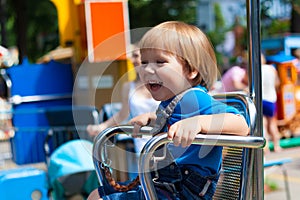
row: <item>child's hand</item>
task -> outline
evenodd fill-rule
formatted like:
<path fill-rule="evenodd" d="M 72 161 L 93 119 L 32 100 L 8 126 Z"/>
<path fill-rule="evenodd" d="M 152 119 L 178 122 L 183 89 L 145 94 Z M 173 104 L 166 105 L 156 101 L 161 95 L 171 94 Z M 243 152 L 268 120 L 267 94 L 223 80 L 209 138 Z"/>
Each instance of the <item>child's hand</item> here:
<path fill-rule="evenodd" d="M 133 125 L 134 126 L 133 133 L 133 137 L 137 137 L 136 136 L 139 132 L 141 127 L 144 126 L 149 125 L 156 117 L 155 113 L 147 113 L 140 115 L 131 119 L 129 123 Z"/>
<path fill-rule="evenodd" d="M 192 144 L 193 141 L 198 133 L 201 132 L 201 125 L 194 120 L 196 119 L 190 118 L 186 118 L 188 119 L 184 119 L 173 124 L 169 129 L 168 134 L 168 138 L 169 140 L 173 140 L 174 145 L 177 146 L 181 145 L 182 147 L 186 147 Z"/>
<path fill-rule="evenodd" d="M 89 135 L 92 136 L 96 136 L 105 129 L 108 128 L 103 124 L 93 125 L 89 124 L 91 125 L 88 125 L 86 129 Z"/>

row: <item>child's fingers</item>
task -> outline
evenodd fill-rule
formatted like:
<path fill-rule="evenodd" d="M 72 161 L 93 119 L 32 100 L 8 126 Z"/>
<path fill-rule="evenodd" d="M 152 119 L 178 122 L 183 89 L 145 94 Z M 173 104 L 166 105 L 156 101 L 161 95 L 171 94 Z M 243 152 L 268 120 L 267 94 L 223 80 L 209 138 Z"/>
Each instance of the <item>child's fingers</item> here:
<path fill-rule="evenodd" d="M 173 140 L 174 137 L 177 129 L 177 124 L 176 123 L 171 126 L 170 127 L 168 132 L 168 136 L 167 139 L 169 140 Z"/>
<path fill-rule="evenodd" d="M 168 134 L 168 138 L 169 140 L 173 140 L 173 144 L 176 146 L 179 146 L 181 142 L 182 132 L 180 128 L 181 126 L 177 124 L 179 123 L 176 123 L 172 125 L 169 130 Z"/>
<path fill-rule="evenodd" d="M 133 123 L 133 137 L 136 137 L 139 133 L 142 126 L 138 123 Z"/>

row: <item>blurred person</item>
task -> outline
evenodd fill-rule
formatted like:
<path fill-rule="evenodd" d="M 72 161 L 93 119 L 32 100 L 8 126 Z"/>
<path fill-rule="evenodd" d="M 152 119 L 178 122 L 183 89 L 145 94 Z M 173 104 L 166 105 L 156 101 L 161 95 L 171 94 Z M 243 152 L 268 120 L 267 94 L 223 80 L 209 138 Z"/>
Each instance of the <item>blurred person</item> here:
<path fill-rule="evenodd" d="M 299 61 L 300 59 L 300 48 L 298 48 L 294 50 L 292 54 L 294 55 L 292 56 L 295 56 Z"/>
<path fill-rule="evenodd" d="M 7 100 L 7 89 L 5 83 L 5 82 L 1 77 L 0 82 L 0 140 L 6 140 L 14 136 L 14 131 L 12 123 L 12 106 Z"/>
<path fill-rule="evenodd" d="M 231 31 L 228 31 L 225 35 L 225 39 L 221 47 L 219 47 L 224 54 L 225 55 L 229 57 L 233 57 L 240 56 L 243 51 L 242 42 L 243 36 L 244 38 L 245 31 L 244 27 L 239 24 L 236 24 Z"/>
<path fill-rule="evenodd" d="M 219 52 L 223 55 L 223 59 L 224 67 L 227 68 L 242 56 L 245 49 L 245 45 L 244 43 L 246 34 L 245 33 L 245 29 L 240 23 L 238 19 L 236 19 L 234 24 L 231 30 L 225 33 L 224 39 L 223 43 L 222 43 L 216 47 L 217 51 Z"/>
<path fill-rule="evenodd" d="M 0 67 L 11 67 L 11 66 L 19 64 L 19 60 L 18 59 L 19 53 L 17 48 L 16 47 L 12 47 L 8 48 L 8 49 L 0 45 Z"/>
<path fill-rule="evenodd" d="M 276 91 L 280 83 L 280 82 L 277 71 L 273 65 L 266 64 L 266 61 L 264 56 L 262 53 L 261 57 L 261 61 L 262 67 L 261 65 L 262 75 L 262 98 L 263 114 L 263 118 L 264 132 L 268 134 L 264 134 L 264 135 L 267 139 L 267 143 L 265 149 L 265 153 L 268 153 L 269 151 L 268 139 L 268 135 L 270 135 L 272 140 L 273 140 L 274 146 L 274 151 L 277 152 L 281 151 L 282 149 L 280 146 L 280 135 L 277 124 L 276 111 L 277 93 Z"/>
<path fill-rule="evenodd" d="M 134 66 L 137 74 L 136 79 L 132 81 L 124 83 L 122 89 L 122 106 L 120 111 L 114 115 L 109 119 L 97 125 L 87 125 L 87 132 L 92 136 L 96 136 L 102 131 L 109 127 L 117 125 L 123 123 L 130 118 L 146 113 L 150 112 L 154 112 L 157 108 L 160 102 L 153 99 L 150 93 L 140 79 L 138 73 L 140 69 L 141 61 L 141 57 L 139 49 L 136 45 L 131 45 L 131 54 L 130 59 Z M 141 147 L 142 145 L 135 144 L 138 152 Z M 140 138 L 138 141 L 134 141 L 136 142 L 140 141 Z"/>
<path fill-rule="evenodd" d="M 132 118 L 141 114 L 154 111 L 157 109 L 159 102 L 154 100 L 149 92 L 141 81 L 138 75 L 139 70 L 141 63 L 140 57 L 140 52 L 136 45 L 131 45 L 132 50 L 130 59 L 134 66 L 137 73 L 136 80 L 124 83 L 122 89 L 122 105 L 121 110 L 109 119 L 108 120 L 97 125 L 88 125 L 87 128 L 88 133 L 92 136 L 95 136 L 105 129 L 109 127 L 117 125 L 125 121 L 129 118 Z"/>
<path fill-rule="evenodd" d="M 242 66 L 234 66 L 228 69 L 223 75 L 221 79 L 222 86 L 221 87 L 221 91 L 224 92 L 244 91 L 246 91 L 248 90 L 248 77 L 246 67 Z"/>

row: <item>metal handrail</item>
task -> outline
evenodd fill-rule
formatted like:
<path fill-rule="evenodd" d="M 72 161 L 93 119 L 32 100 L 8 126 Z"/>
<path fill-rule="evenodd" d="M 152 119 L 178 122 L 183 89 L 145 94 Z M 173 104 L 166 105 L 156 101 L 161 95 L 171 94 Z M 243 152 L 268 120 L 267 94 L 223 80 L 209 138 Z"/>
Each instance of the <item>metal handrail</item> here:
<path fill-rule="evenodd" d="M 123 125 L 119 126 L 111 127 L 103 131 L 95 137 L 94 141 L 93 150 L 93 157 L 96 162 L 105 162 L 106 158 L 105 157 L 105 151 L 103 148 L 105 147 L 104 143 L 114 136 L 121 133 L 122 134 L 132 134 L 133 132 L 133 126 L 127 125 Z M 149 136 L 151 135 L 150 132 L 152 129 L 152 127 L 145 126 L 140 129 L 140 133 L 136 136 L 148 135 Z"/>
<path fill-rule="evenodd" d="M 152 181 L 150 171 L 149 164 L 156 149 L 162 145 L 173 142 L 167 139 L 167 133 L 160 133 L 148 141 L 142 150 L 139 162 L 139 174 L 142 186 L 146 199 L 157 199 L 154 187 Z M 237 147 L 252 148 L 263 148 L 265 144 L 265 140 L 263 137 L 249 136 L 222 135 L 218 134 L 212 134 L 208 135 L 204 134 L 198 134 L 192 144 L 204 145 L 231 146 Z M 98 163 L 106 163 L 107 160 L 106 155 L 105 144 L 109 139 L 118 134 L 126 134 L 131 135 L 133 132 L 133 126 L 125 125 L 121 126 L 117 126 L 109 128 L 103 131 L 96 137 L 94 141 L 93 152 L 93 156 L 94 164 L 100 184 L 102 186 L 104 176 L 102 178 L 101 168 L 102 166 Z M 138 135 L 139 136 L 149 136 L 151 131 L 152 127 L 142 127 Z"/>
<path fill-rule="evenodd" d="M 166 133 L 162 133 L 152 138 L 147 142 L 142 151 L 139 162 L 139 174 L 141 182 L 142 187 L 144 192 L 145 198 L 150 200 L 153 199 L 157 199 L 155 189 L 152 180 L 150 171 L 149 164 L 153 155 L 153 154 L 158 147 L 164 144 L 173 142 L 169 140 L 168 141 Z M 221 135 L 210 135 L 198 134 L 192 144 L 203 145 L 211 145 L 227 147 L 234 146 L 234 147 L 255 148 L 264 148 L 266 140 L 263 137 L 249 136 Z"/>

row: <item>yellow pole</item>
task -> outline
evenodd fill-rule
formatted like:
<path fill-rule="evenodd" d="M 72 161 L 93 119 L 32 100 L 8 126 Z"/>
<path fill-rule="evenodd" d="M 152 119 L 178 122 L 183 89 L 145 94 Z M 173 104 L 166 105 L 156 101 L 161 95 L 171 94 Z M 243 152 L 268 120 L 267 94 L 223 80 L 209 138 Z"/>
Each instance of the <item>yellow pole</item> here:
<path fill-rule="evenodd" d="M 74 56 L 77 64 L 80 60 L 81 51 L 80 44 L 81 40 L 80 35 L 80 31 L 78 19 L 78 10 L 77 6 L 73 0 L 49 0 L 57 7 L 58 19 L 59 34 L 60 40 L 60 46 L 65 47 L 69 46 L 73 46 L 74 50 Z"/>

